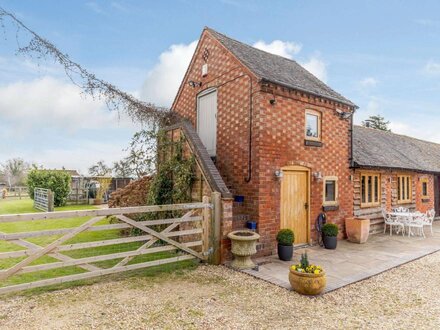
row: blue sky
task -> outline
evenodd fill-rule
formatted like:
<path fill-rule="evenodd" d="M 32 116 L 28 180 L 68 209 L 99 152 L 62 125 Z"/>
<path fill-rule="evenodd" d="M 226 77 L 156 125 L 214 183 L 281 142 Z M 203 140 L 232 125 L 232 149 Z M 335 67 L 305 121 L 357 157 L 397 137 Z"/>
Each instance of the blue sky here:
<path fill-rule="evenodd" d="M 175 1 L 110 1 L 0 0 L 0 5 L 15 14 L 36 32 L 50 40 L 73 59 L 106 80 L 148 101 L 163 105 L 169 105 L 179 84 L 203 27 L 208 26 L 239 40 L 272 52 L 293 58 L 359 106 L 355 119 L 358 123 L 370 114 L 381 114 L 391 121 L 393 131 L 440 142 L 439 119 L 440 91 L 440 1 L 240 1 L 236 0 L 208 1 L 185 0 Z M 51 167 L 78 168 L 83 172 L 94 162 L 102 158 L 109 163 L 122 157 L 131 135 L 140 127 L 126 118 L 119 119 L 116 114 L 108 112 L 101 103 L 79 96 L 75 87 L 66 80 L 60 68 L 49 61 L 39 65 L 31 60 L 14 55 L 15 35 L 9 32 L 0 42 L 0 162 L 17 156 Z"/>

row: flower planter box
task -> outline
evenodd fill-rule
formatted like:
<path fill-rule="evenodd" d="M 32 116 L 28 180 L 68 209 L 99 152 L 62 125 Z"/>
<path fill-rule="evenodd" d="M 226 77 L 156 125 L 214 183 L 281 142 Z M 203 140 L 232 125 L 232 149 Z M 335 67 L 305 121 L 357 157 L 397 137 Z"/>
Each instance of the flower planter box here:
<path fill-rule="evenodd" d="M 345 222 L 346 231 L 348 239 L 351 242 L 357 243 L 361 244 L 366 242 L 369 236 L 370 226 L 370 220 L 362 218 L 347 218 Z"/>

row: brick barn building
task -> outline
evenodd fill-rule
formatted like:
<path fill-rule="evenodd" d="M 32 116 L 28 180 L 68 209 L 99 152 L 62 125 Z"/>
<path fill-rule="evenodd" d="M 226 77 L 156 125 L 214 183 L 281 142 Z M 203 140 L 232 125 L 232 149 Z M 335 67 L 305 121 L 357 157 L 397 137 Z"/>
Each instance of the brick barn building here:
<path fill-rule="evenodd" d="M 226 235 L 228 230 L 244 228 L 247 220 L 257 221 L 257 230 L 261 236 L 258 247 L 260 256 L 276 252 L 276 234 L 280 228 L 292 228 L 296 234 L 295 244 L 310 244 L 316 240 L 315 220 L 321 212 L 325 211 L 330 221 L 339 225 L 341 239 L 344 235 L 344 222 L 347 217 L 366 214 L 376 218 L 379 200 L 390 208 L 395 198 L 393 188 L 399 178 L 392 169 L 362 161 L 369 158 L 367 154 L 353 151 L 357 145 L 352 137 L 367 135 L 372 129 L 353 127 L 353 115 L 357 106 L 352 102 L 329 87 L 294 61 L 262 51 L 230 38 L 211 29 L 205 27 L 171 109 L 189 122 L 212 160 L 225 185 L 236 199 L 232 207 L 232 218 L 223 228 L 222 248 L 227 249 Z M 428 194 L 434 194 L 434 173 L 440 173 L 440 159 L 437 167 L 428 169 L 405 166 L 398 170 L 415 171 L 419 174 L 412 176 L 414 199 L 418 196 L 418 181 L 428 179 Z M 361 202 L 361 182 L 377 186 L 381 193 L 373 196 L 373 203 Z M 433 195 L 423 206 L 432 207 L 435 199 Z M 365 176 L 366 168 L 380 176 Z M 431 174 L 420 175 L 420 171 L 427 171 Z M 367 194 L 373 194 L 375 189 L 370 189 Z M 375 180 L 381 180 L 381 187 Z"/>

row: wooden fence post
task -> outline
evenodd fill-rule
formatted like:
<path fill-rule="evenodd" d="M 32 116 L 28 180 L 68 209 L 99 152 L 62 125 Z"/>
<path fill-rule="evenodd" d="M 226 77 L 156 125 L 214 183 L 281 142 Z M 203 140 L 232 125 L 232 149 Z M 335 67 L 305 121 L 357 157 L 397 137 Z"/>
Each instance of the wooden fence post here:
<path fill-rule="evenodd" d="M 202 215 L 203 219 L 202 224 L 202 232 L 203 230 L 202 239 L 203 244 L 202 247 L 202 252 L 203 254 L 207 254 L 209 253 L 209 249 L 211 245 L 211 238 L 210 240 L 211 232 L 211 211 L 208 206 L 207 208 L 206 205 L 202 210 Z M 210 202 L 209 197 L 207 196 L 203 196 L 201 201 L 205 204 L 209 204 Z"/>
<path fill-rule="evenodd" d="M 54 210 L 54 194 L 50 189 L 48 192 L 48 212 L 53 212 Z"/>
<path fill-rule="evenodd" d="M 211 225 L 211 241 L 210 245 L 213 249 L 212 254 L 211 252 L 209 262 L 212 264 L 219 265 L 221 260 L 221 252 L 220 248 L 221 238 L 221 225 L 222 211 L 221 194 L 218 192 L 213 192 L 211 196 L 212 203 L 213 205 Z"/>

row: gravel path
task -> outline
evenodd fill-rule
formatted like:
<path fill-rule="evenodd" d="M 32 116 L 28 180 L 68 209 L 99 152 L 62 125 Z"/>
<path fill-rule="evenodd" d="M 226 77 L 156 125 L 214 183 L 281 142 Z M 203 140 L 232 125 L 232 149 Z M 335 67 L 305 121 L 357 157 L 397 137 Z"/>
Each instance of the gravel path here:
<path fill-rule="evenodd" d="M 358 328 L 381 329 L 440 329 L 440 253 L 436 253 L 369 279 L 346 287 L 318 298 L 308 298 L 223 267 L 202 266 L 179 275 L 166 275 L 154 278 L 130 278 L 112 282 L 103 282 L 88 286 L 29 296 L 13 296 L 0 302 L 0 329 L 82 329 L 86 328 L 137 329 L 199 329 L 284 329 L 288 328 L 305 329 L 347 329 Z"/>

